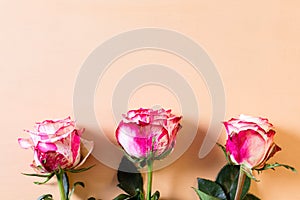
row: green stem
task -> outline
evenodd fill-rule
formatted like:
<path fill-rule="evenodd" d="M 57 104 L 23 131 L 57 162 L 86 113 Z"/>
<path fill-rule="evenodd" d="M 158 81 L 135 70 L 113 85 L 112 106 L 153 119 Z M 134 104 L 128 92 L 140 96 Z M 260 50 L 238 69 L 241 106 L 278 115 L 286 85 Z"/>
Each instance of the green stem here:
<path fill-rule="evenodd" d="M 246 176 L 246 175 L 242 169 L 242 168 L 240 165 L 239 175 L 237 188 L 234 200 L 240 200 L 241 198 L 241 196 L 245 180 Z"/>
<path fill-rule="evenodd" d="M 148 168 L 147 177 L 147 189 L 146 200 L 151 200 L 151 196 L 152 184 L 152 178 L 153 164 L 153 160 L 150 158 L 147 162 L 147 170 Z"/>
<path fill-rule="evenodd" d="M 63 175 L 64 171 L 62 170 L 58 170 L 60 171 L 56 172 L 57 181 L 59 189 L 61 200 L 67 200 L 66 196 L 65 195 L 64 187 L 63 182 Z"/>

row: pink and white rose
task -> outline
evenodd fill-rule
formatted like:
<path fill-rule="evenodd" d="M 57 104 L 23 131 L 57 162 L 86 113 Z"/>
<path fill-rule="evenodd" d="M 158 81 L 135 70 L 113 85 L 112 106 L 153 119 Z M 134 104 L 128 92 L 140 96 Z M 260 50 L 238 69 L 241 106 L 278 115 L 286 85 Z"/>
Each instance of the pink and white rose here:
<path fill-rule="evenodd" d="M 141 161 L 148 158 L 150 156 L 155 159 L 160 159 L 164 157 L 170 153 L 174 147 L 177 133 L 181 126 L 179 122 L 181 120 L 181 116 L 177 116 L 171 113 L 171 110 L 157 109 L 159 110 L 149 109 L 145 109 L 141 108 L 137 110 L 131 110 L 124 114 L 121 122 L 120 122 L 116 131 L 116 137 L 119 144 L 129 156 L 133 158 L 138 161 Z"/>
<path fill-rule="evenodd" d="M 282 149 L 274 143 L 274 138 L 275 132 L 273 129 L 273 125 L 266 118 L 254 117 L 244 115 L 240 115 L 238 119 L 234 118 L 224 123 L 228 136 L 226 143 L 226 150 L 228 153 L 231 161 L 235 164 L 239 165 L 243 165 L 249 169 L 258 169 L 263 167 L 268 159 L 273 156 L 276 152 Z"/>
<path fill-rule="evenodd" d="M 30 138 L 19 138 L 18 141 L 21 147 L 25 149 L 33 148 L 34 154 L 34 158 L 33 162 L 31 166 L 38 171 L 44 173 L 49 172 L 53 172 L 59 169 L 69 169 L 77 167 L 83 164 L 91 152 L 93 148 L 93 142 L 82 139 L 81 136 L 84 130 L 82 129 L 78 130 L 75 126 L 75 122 L 70 119 L 72 118 L 68 117 L 64 119 L 52 120 L 46 120 L 41 122 L 37 122 L 33 131 L 29 130 L 25 130 L 30 136 Z M 85 155 L 81 158 L 81 143 L 85 144 Z"/>

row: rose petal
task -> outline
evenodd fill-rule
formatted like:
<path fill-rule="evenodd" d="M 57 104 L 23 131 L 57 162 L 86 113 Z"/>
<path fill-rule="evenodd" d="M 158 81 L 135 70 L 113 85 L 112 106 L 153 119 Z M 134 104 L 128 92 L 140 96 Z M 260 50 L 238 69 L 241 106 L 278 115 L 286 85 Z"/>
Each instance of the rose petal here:
<path fill-rule="evenodd" d="M 18 142 L 21 147 L 22 148 L 26 149 L 30 148 L 34 146 L 32 139 L 28 138 L 18 138 Z"/>
<path fill-rule="evenodd" d="M 226 149 L 230 154 L 231 158 L 234 158 L 232 159 L 238 163 L 235 164 L 245 164 L 247 167 L 252 168 L 257 165 L 263 160 L 264 156 L 268 149 L 266 149 L 266 142 L 262 136 L 258 133 L 255 131 L 251 130 L 247 130 L 245 131 L 241 131 L 237 134 L 232 135 L 227 141 L 226 145 Z"/>
<path fill-rule="evenodd" d="M 46 169 L 44 169 L 38 155 L 38 153 L 35 149 L 34 154 L 34 160 L 32 164 L 31 165 L 32 169 L 33 167 L 35 171 L 43 173 L 47 172 Z"/>
<path fill-rule="evenodd" d="M 72 132 L 76 130 L 76 129 L 73 128 L 72 130 L 71 128 L 69 132 L 66 132 L 60 135 L 58 135 L 55 137 L 50 137 L 49 139 L 49 137 L 45 139 L 40 139 L 41 141 L 47 143 L 47 142 L 50 143 L 54 143 L 63 139 L 69 137 L 69 136 Z"/>
<path fill-rule="evenodd" d="M 50 120 L 45 120 L 42 122 L 37 122 L 36 124 L 36 128 L 38 132 L 43 132 L 49 134 L 55 134 L 58 129 L 65 126 L 75 126 L 74 120 L 73 122 L 70 117 L 68 117 L 64 119 Z"/>
<path fill-rule="evenodd" d="M 86 159 L 87 159 L 93 150 L 94 146 L 94 142 L 92 141 L 91 141 L 81 138 L 81 147 L 80 151 L 81 157 L 82 157 L 80 163 L 74 168 L 76 169 L 78 168 L 85 163 Z"/>
<path fill-rule="evenodd" d="M 139 126 L 134 123 L 123 123 L 121 122 L 118 127 L 116 131 L 116 136 L 119 143 L 128 154 L 135 157 L 139 158 L 140 157 L 145 157 L 147 153 L 147 144 L 149 139 L 147 137 L 143 137 L 140 133 Z"/>
<path fill-rule="evenodd" d="M 130 110 L 125 114 L 123 115 L 123 119 L 120 123 L 116 131 L 116 137 L 118 142 L 127 154 L 135 158 L 141 159 L 140 162 L 147 157 L 151 150 L 154 154 L 154 158 L 161 159 L 160 155 L 169 150 L 173 147 L 175 143 L 175 139 L 177 132 L 181 127 L 179 123 L 181 118 L 171 114 L 171 110 L 164 110 L 163 108 L 155 109 L 145 109 L 141 108 L 137 110 Z"/>
<path fill-rule="evenodd" d="M 51 172 L 55 171 L 59 169 L 59 167 L 63 169 L 69 168 L 70 167 L 70 163 L 67 158 L 63 155 L 56 152 L 52 152 L 53 151 L 49 152 L 38 152 L 38 156 L 40 160 L 42 166 L 47 172 Z"/>
<path fill-rule="evenodd" d="M 281 148 L 277 145 L 274 143 L 273 142 L 270 146 L 269 150 L 268 151 L 264 157 L 264 160 L 259 164 L 257 164 L 259 165 L 255 167 L 260 168 L 264 167 L 264 166 L 267 160 L 268 161 L 271 157 L 275 156 L 273 155 L 279 151 L 281 151 Z"/>
<path fill-rule="evenodd" d="M 154 156 L 158 156 L 160 155 L 165 151 L 166 151 L 170 148 L 171 148 L 169 144 L 170 140 L 169 139 L 169 135 L 167 130 L 162 127 L 161 128 L 161 132 L 156 139 L 154 145 L 154 150 L 156 155 Z"/>
<path fill-rule="evenodd" d="M 75 166 L 79 163 L 80 159 L 80 137 L 77 133 L 77 130 L 73 130 L 75 131 L 71 134 L 71 153 L 73 164 L 72 166 L 74 167 Z"/>
<path fill-rule="evenodd" d="M 52 143 L 47 143 L 39 142 L 36 147 L 39 151 L 43 152 L 56 151 L 57 151 L 57 147 L 56 144 Z"/>

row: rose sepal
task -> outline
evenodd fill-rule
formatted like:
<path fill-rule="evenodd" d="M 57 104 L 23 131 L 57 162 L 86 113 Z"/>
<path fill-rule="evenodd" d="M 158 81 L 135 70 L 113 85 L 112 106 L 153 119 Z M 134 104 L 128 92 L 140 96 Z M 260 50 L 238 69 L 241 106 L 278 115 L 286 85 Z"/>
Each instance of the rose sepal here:
<path fill-rule="evenodd" d="M 216 143 L 221 149 L 223 152 L 226 159 L 227 163 L 232 164 L 233 164 L 230 159 L 230 155 L 229 154 L 226 150 L 226 147 L 219 143 Z"/>
<path fill-rule="evenodd" d="M 275 168 L 279 167 L 283 167 L 294 172 L 297 172 L 297 170 L 293 167 L 289 165 L 283 164 L 281 164 L 276 162 L 272 164 L 266 164 L 261 168 L 255 170 L 258 171 L 260 173 L 265 170 L 266 170 L 270 169 L 275 170 Z"/>
<path fill-rule="evenodd" d="M 47 183 L 50 179 L 51 181 L 51 179 L 55 174 L 53 171 L 52 173 L 44 174 L 39 174 L 29 173 L 31 174 L 27 173 L 20 173 L 23 175 L 28 176 L 39 177 L 46 178 L 45 180 L 41 182 L 37 181 L 33 182 L 34 184 L 41 185 Z"/>
<path fill-rule="evenodd" d="M 248 168 L 244 165 L 242 165 L 244 164 L 240 165 L 240 170 L 242 170 L 245 174 L 246 176 L 253 180 L 257 182 L 259 182 L 259 181 L 253 174 L 253 173 L 252 169 Z"/>

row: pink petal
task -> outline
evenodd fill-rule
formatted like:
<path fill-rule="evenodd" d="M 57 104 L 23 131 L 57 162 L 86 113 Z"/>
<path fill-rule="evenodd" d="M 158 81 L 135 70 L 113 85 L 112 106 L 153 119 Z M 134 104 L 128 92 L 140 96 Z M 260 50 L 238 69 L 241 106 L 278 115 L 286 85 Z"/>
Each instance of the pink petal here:
<path fill-rule="evenodd" d="M 80 137 L 77 133 L 77 130 L 76 130 L 72 133 L 71 138 L 71 151 L 73 162 L 73 166 L 76 166 L 80 160 Z"/>
<path fill-rule="evenodd" d="M 71 133 L 75 128 L 73 124 L 68 124 L 70 125 L 63 126 L 58 129 L 55 133 L 55 137 L 58 137 L 66 134 L 67 133 Z"/>
<path fill-rule="evenodd" d="M 169 138 L 170 137 L 169 141 L 170 139 L 170 145 L 174 145 L 178 131 L 183 127 L 179 124 L 177 124 L 173 129 L 171 133 L 168 134 L 170 134 Z"/>
<path fill-rule="evenodd" d="M 268 150 L 268 147 L 266 147 L 266 142 L 262 136 L 258 133 L 256 131 L 250 130 L 245 130 L 247 131 L 242 131 L 237 134 L 233 134 L 227 141 L 226 145 L 226 149 L 230 154 L 230 155 L 237 163 L 235 164 L 244 164 L 248 167 L 251 168 L 257 165 L 263 160 L 265 155 Z"/>
<path fill-rule="evenodd" d="M 32 164 L 31 163 L 31 167 L 35 169 L 37 171 L 43 173 L 47 172 L 43 167 L 43 166 L 39 157 L 39 154 L 37 150 L 35 150 L 34 153 L 34 160 Z"/>
<path fill-rule="evenodd" d="M 166 151 L 170 148 L 171 148 L 169 144 L 170 140 L 169 141 L 169 136 L 168 131 L 163 128 L 162 127 L 161 135 L 160 133 L 158 137 L 157 137 L 154 145 L 154 149 L 156 152 L 155 151 L 156 156 L 158 156 L 165 152 Z"/>
<path fill-rule="evenodd" d="M 148 154 L 151 151 L 155 152 L 156 157 L 157 156 L 173 146 L 172 144 L 175 144 L 175 137 L 177 133 L 181 126 L 180 126 L 179 122 L 181 118 L 171 114 L 171 110 L 157 109 L 147 109 L 141 108 L 137 110 L 130 110 L 125 114 L 116 131 L 116 137 L 118 142 L 126 152 L 130 155 L 134 157 L 141 158 L 145 158 Z"/>
<path fill-rule="evenodd" d="M 63 155 L 59 153 L 50 151 L 52 152 L 39 152 L 38 154 L 38 158 L 40 159 L 42 167 L 48 172 L 52 172 L 56 170 L 60 167 L 63 169 L 69 168 L 70 164 L 67 158 Z"/>
<path fill-rule="evenodd" d="M 279 151 L 281 151 L 281 148 L 277 145 L 274 143 L 273 142 L 270 146 L 268 151 L 265 156 L 263 161 L 257 166 L 256 167 L 256 168 L 260 168 L 264 167 L 264 166 L 267 160 L 268 161 L 271 157 L 275 156 L 273 155 Z"/>
<path fill-rule="evenodd" d="M 126 152 L 130 155 L 138 158 L 145 157 L 147 153 L 147 148 L 148 138 L 144 136 L 141 135 L 140 131 L 139 126 L 134 123 L 125 123 L 121 122 L 118 127 L 116 131 L 116 137 L 118 142 Z"/>
<path fill-rule="evenodd" d="M 21 147 L 22 148 L 27 149 L 33 147 L 34 145 L 31 139 L 29 138 L 18 138 L 18 142 Z"/>
<path fill-rule="evenodd" d="M 73 120 L 72 122 L 70 117 L 68 117 L 64 119 L 52 120 L 45 120 L 42 122 L 40 122 L 36 123 L 36 127 L 38 132 L 43 132 L 49 134 L 55 134 L 56 131 L 60 128 L 65 126 L 69 126 L 71 125 L 75 126 L 75 124 Z"/>
<path fill-rule="evenodd" d="M 53 143 L 47 143 L 39 142 L 36 147 L 39 151 L 44 152 L 55 151 L 57 150 L 57 146 Z"/>
<path fill-rule="evenodd" d="M 63 139 L 68 137 L 77 129 L 71 128 L 73 129 L 68 129 L 68 132 L 65 132 L 62 128 L 61 130 L 62 132 L 57 135 L 53 135 L 49 138 L 42 140 L 42 141 L 46 143 L 46 142 L 51 143 L 55 143 L 55 142 L 63 140 Z"/>
<path fill-rule="evenodd" d="M 138 158 L 144 158 L 148 156 L 152 146 L 152 138 L 150 137 L 136 137 L 135 139 L 134 137 L 131 143 L 131 144 L 128 149 L 127 152 L 129 151 L 129 155 L 131 155 Z"/>

